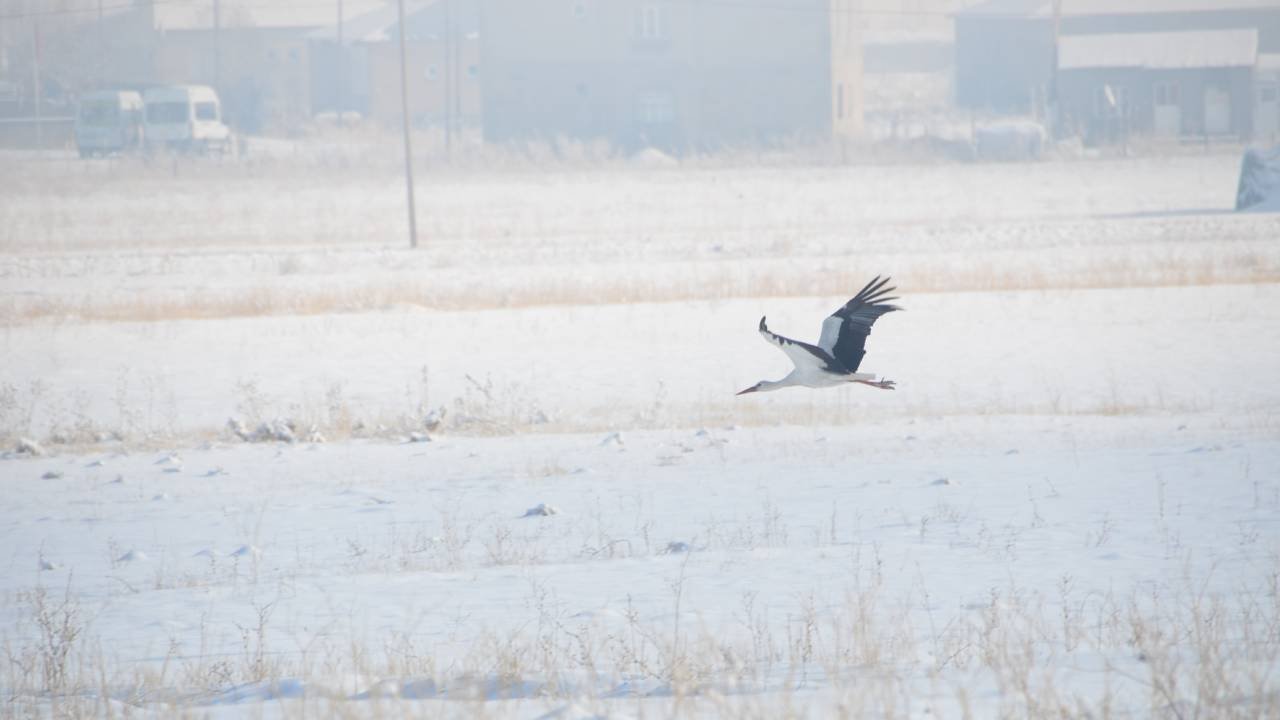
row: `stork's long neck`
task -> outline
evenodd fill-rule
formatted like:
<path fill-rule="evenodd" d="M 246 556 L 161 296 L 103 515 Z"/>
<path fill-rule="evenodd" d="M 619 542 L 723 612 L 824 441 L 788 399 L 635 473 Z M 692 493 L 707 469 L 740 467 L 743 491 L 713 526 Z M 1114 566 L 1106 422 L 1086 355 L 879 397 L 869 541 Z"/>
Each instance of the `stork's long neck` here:
<path fill-rule="evenodd" d="M 762 380 L 758 385 L 757 392 L 764 392 L 778 390 L 792 385 L 792 383 L 788 382 L 788 377 L 778 381 Z"/>

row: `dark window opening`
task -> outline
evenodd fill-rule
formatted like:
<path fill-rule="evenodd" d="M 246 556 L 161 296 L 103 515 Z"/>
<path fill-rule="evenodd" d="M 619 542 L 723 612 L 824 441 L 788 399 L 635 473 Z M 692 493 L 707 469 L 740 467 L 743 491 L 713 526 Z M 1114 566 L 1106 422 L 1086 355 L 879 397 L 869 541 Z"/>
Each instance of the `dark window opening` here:
<path fill-rule="evenodd" d="M 116 123 L 118 116 L 118 108 L 116 102 L 102 100 L 84 103 L 80 112 L 80 119 L 84 125 L 111 126 Z"/>
<path fill-rule="evenodd" d="M 195 115 L 197 120 L 206 121 L 218 121 L 218 107 L 216 103 L 209 101 L 204 102 L 197 102 L 195 105 Z"/>
<path fill-rule="evenodd" d="M 159 124 L 183 123 L 189 120 L 188 104 L 182 102 L 166 102 L 162 103 L 154 103 L 146 105 L 146 115 L 148 123 Z"/>

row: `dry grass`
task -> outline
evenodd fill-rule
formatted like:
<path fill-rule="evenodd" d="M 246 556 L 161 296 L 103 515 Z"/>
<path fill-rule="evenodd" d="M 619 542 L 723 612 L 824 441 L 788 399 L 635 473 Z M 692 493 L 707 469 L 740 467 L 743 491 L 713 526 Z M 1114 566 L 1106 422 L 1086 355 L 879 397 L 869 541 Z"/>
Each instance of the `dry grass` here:
<path fill-rule="evenodd" d="M 1032 257 L 1017 253 L 973 253 L 966 256 L 868 255 L 851 262 L 838 257 L 702 262 L 632 266 L 549 266 L 498 270 L 491 274 L 468 269 L 425 269 L 419 273 L 392 271 L 333 282 L 329 275 L 293 275 L 295 282 L 251 278 L 226 289 L 155 289 L 123 299 L 110 290 L 28 296 L 9 296 L 0 310 L 0 324 L 15 325 L 46 319 L 98 322 L 143 322 L 279 315 L 311 315 L 376 311 L 405 306 L 451 311 L 562 305 L 591 305 L 781 297 L 839 296 L 864 283 L 870 268 L 895 267 L 895 280 L 913 294 L 979 291 L 1013 291 L 1280 283 L 1280 255 L 1265 253 L 1251 243 L 1226 243 L 1215 247 L 1179 248 L 1126 247 L 1083 254 L 1067 251 L 1041 251 Z"/>
<path fill-rule="evenodd" d="M 420 178 L 420 251 L 404 251 L 404 195 L 376 137 L 344 132 L 341 143 L 323 132 L 307 144 L 287 145 L 240 160 L 88 163 L 73 161 L 26 163 L 0 181 L 0 273 L 8 291 L 0 295 L 0 325 L 46 320 L 147 321 L 371 311 L 404 304 L 446 310 L 845 294 L 876 272 L 890 272 L 913 293 L 1275 282 L 1280 276 L 1280 258 L 1267 217 L 1223 215 L 1213 208 L 1229 205 L 1239 162 L 1230 156 L 1012 165 L 932 165 L 883 167 L 773 166 L 747 159 L 726 165 L 696 161 L 677 168 L 646 168 L 589 148 L 558 147 L 438 168 Z"/>
<path fill-rule="evenodd" d="M 960 182 L 998 181 L 992 196 L 1037 177 L 1036 168 L 944 170 L 924 188 L 861 185 L 862 178 L 805 173 L 769 178 L 665 172 L 595 176 L 580 167 L 620 164 L 596 148 L 529 148 L 528 160 L 494 187 L 463 172 L 427 180 L 438 244 L 408 255 L 371 246 L 399 234 L 400 196 L 389 172 L 336 149 L 280 171 L 272 162 L 141 167 L 115 175 L 108 166 L 71 163 L 0 177 L 0 222 L 25 234 L 2 237 L 3 326 L 53 321 L 136 322 L 375 311 L 402 305 L 457 310 L 536 306 L 843 295 L 886 268 L 913 294 L 1280 282 L 1280 256 L 1268 222 L 1197 218 L 1150 223 L 1100 219 L 1075 206 L 1070 223 L 1035 225 L 1019 233 L 991 200 L 971 214 L 955 201 L 933 213 L 928 192 Z M 634 706 L 654 716 L 850 717 L 974 716 L 974 706 L 1007 717 L 1279 717 L 1280 607 L 1275 556 L 1252 558 L 1267 579 L 1223 597 L 1193 582 L 1147 594 L 1042 597 L 998 587 L 982 607 L 955 608 L 949 621 L 921 623 L 930 598 L 887 596 L 877 548 L 836 547 L 834 510 L 830 533 L 814 530 L 815 547 L 854 554 L 854 588 L 840 598 L 803 597 L 784 619 L 744 598 L 737 628 L 709 628 L 687 618 L 686 556 L 669 585 L 668 611 L 645 617 L 633 608 L 606 621 L 567 615 L 546 589 L 531 582 L 524 594 L 527 621 L 506 629 L 443 628 L 467 638 L 469 651 L 452 657 L 406 628 L 372 637 L 290 629 L 295 651 L 269 652 L 285 633 L 272 603 L 259 599 L 238 628 L 239 651 L 207 652 L 202 625 L 199 652 L 171 651 L 144 665 L 114 658 L 101 647 L 74 590 L 36 589 L 0 599 L 15 628 L 0 628 L 0 716 L 90 717 L 146 711 L 176 717 L 201 714 L 205 702 L 232 690 L 310 685 L 312 695 L 278 704 L 281 715 L 320 717 L 439 715 L 482 718 L 503 712 L 484 700 L 512 698 L 524 713 L 574 702 L 600 715 Z M 426 374 L 398 412 L 360 418 L 338 388 L 297 402 L 299 427 L 315 426 L 330 439 L 394 436 L 422 426 L 424 412 L 447 404 L 447 429 L 461 434 L 584 431 L 638 427 L 874 423 L 877 411 L 849 404 L 765 405 L 676 399 L 641 408 L 590 404 L 570 418 L 547 418 L 528 393 L 477 381 L 444 402 L 427 392 Z M 349 572 L 458 572 L 481 566 L 520 569 L 556 561 L 545 534 L 517 532 L 510 518 L 468 526 L 443 510 L 440 533 L 391 537 L 386 548 L 349 538 Z M 34 383 L 26 389 L 0 385 L 0 436 L 34 430 L 32 415 L 47 402 L 54 429 L 69 444 L 92 443 L 103 433 L 133 449 L 178 441 L 173 387 L 117 388 L 117 419 L 91 418 L 77 402 Z M 1007 415 L 1114 415 L 1203 412 L 1193 401 L 1111 395 L 1067 403 L 1045 392 L 1032 397 L 992 396 L 978 412 Z M 715 552 L 782 551 L 803 534 L 767 502 L 759 516 L 707 528 Z M 625 538 L 583 533 L 580 562 L 665 561 L 646 524 Z M 155 589 L 258 585 L 258 573 L 222 564 L 202 574 L 154 578 Z M 972 402 L 906 398 L 897 413 L 905 417 L 973 414 Z M 235 412 L 252 422 L 273 420 L 273 410 L 252 380 L 242 382 Z M 269 212 L 269 189 L 283 192 L 295 179 L 312 193 L 285 214 Z M 112 202 L 151 191 L 175 207 L 155 207 L 160 228 L 139 222 L 145 197 L 120 210 Z M 1113 211 L 1117 182 L 1081 167 L 1104 187 L 1080 190 Z M 1039 209 L 1078 179 L 1052 166 Z M 952 506 L 919 521 L 919 538 L 964 514 Z M 550 156 L 568 157 L 577 176 L 531 173 Z M 1105 545 L 1115 530 L 1105 516 L 1082 539 L 1092 547 Z M 395 696 L 406 681 L 430 690 L 433 700 L 417 704 Z M 1016 551 L 987 536 L 966 538 L 996 554 Z M 613 194 L 589 195 L 591 183 L 623 184 Z M 562 466 L 526 466 L 530 476 L 562 474 Z M 325 255 L 341 245 L 355 250 L 326 264 Z M 358 695 L 374 686 L 392 689 L 388 698 Z M 797 180 L 813 181 L 806 193 L 787 194 Z M 264 713 L 267 700 L 234 707 Z M 1196 187 L 1165 205 L 1184 207 Z M 1273 433 L 1276 414 L 1254 420 Z M 213 238 L 219 248 L 183 253 Z M 116 257 L 141 248 L 134 266 Z M 919 167 L 896 179 L 927 176 Z M 1118 210 L 1147 209 L 1149 199 Z"/>
<path fill-rule="evenodd" d="M 877 570 L 869 572 L 862 587 L 833 604 L 805 598 L 782 622 L 744 595 L 736 629 L 656 624 L 629 610 L 616 622 L 575 619 L 536 581 L 525 589 L 530 621 L 516 630 L 473 632 L 468 653 L 449 660 L 406 632 L 392 632 L 380 641 L 293 638 L 300 652 L 265 652 L 277 630 L 271 602 L 257 602 L 238 654 L 194 657 L 171 650 L 161 661 L 134 668 L 111 661 L 92 639 L 70 590 L 56 602 L 41 588 L 16 600 L 41 633 L 39 642 L 6 641 L 3 674 L 6 716 L 97 717 L 112 714 L 110 697 L 135 709 L 160 708 L 175 715 L 198 711 L 201 703 L 245 694 L 241 709 L 253 709 L 280 693 L 287 709 L 312 717 L 377 717 L 425 711 L 463 717 L 504 716 L 504 710 L 577 702 L 606 711 L 645 705 L 665 716 L 806 717 L 817 711 L 825 716 L 901 718 L 917 716 L 922 708 L 970 715 L 977 695 L 988 693 L 981 706 L 1006 717 L 1043 718 L 1077 717 L 1262 718 L 1280 714 L 1280 689 L 1275 669 L 1280 658 L 1280 603 L 1276 602 L 1275 578 L 1231 596 L 1211 595 L 1191 581 L 1167 594 L 1074 597 L 1067 585 L 1053 601 L 1012 588 L 992 589 L 988 603 L 958 614 L 943 626 L 917 627 L 919 598 L 886 598 Z M 671 581 L 669 604 L 678 619 L 686 580 L 683 568 Z"/>

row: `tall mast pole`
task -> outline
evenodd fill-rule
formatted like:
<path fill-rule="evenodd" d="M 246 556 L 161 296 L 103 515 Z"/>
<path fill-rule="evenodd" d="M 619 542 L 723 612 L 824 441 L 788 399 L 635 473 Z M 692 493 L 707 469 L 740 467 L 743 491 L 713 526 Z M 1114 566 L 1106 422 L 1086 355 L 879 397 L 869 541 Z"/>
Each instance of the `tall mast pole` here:
<path fill-rule="evenodd" d="M 443 4 L 444 24 L 443 34 L 444 48 L 444 122 L 446 155 L 451 157 L 452 151 L 453 115 L 454 70 L 452 20 L 450 0 L 444 0 Z"/>
<path fill-rule="evenodd" d="M 43 91 L 41 80 L 40 66 L 42 53 L 40 29 L 38 20 L 34 20 L 32 25 L 33 31 L 33 90 L 37 149 L 43 146 L 43 122 L 42 113 Z"/>
<path fill-rule="evenodd" d="M 344 123 L 343 115 L 345 107 L 345 57 L 343 0 L 337 0 L 337 9 L 338 17 L 337 22 L 336 69 L 337 101 L 336 99 L 337 124 L 340 129 Z"/>
<path fill-rule="evenodd" d="M 417 236 L 410 129 L 410 117 L 408 105 L 407 75 L 406 26 L 404 8 L 404 0 L 398 0 L 399 38 L 402 119 L 404 146 L 406 188 L 407 192 L 410 240 L 410 248 L 416 248 L 418 244 Z"/>
<path fill-rule="evenodd" d="M 220 91 L 220 0 L 213 0 L 213 43 L 214 47 L 213 80 L 213 84 L 215 91 Z"/>

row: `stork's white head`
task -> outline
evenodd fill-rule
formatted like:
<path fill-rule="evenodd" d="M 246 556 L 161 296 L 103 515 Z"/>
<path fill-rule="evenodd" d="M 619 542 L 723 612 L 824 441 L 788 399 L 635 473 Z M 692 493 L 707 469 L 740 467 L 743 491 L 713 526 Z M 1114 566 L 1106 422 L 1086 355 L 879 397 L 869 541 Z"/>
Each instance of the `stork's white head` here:
<path fill-rule="evenodd" d="M 740 395 L 757 392 L 764 392 L 778 389 L 784 385 L 784 383 L 766 380 L 762 381 L 735 394 Z"/>

